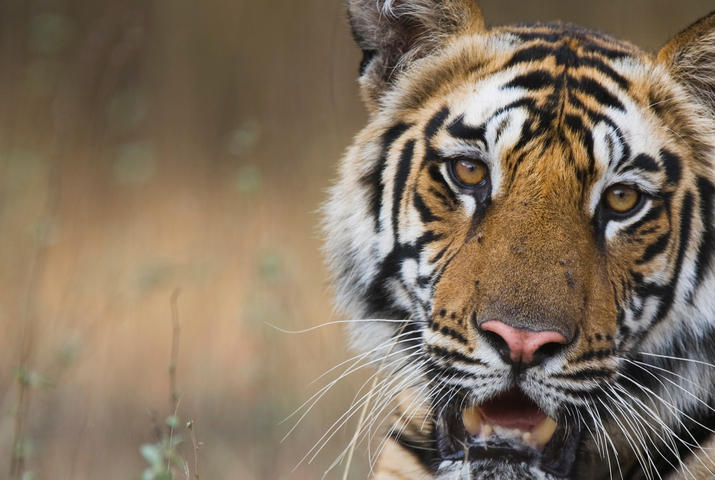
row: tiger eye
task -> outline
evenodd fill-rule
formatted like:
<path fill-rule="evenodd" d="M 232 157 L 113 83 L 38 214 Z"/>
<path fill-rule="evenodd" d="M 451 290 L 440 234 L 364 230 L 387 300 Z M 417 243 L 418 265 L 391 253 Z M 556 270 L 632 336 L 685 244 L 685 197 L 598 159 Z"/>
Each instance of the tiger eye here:
<path fill-rule="evenodd" d="M 607 189 L 605 196 L 605 203 L 608 208 L 618 213 L 625 213 L 633 209 L 637 205 L 640 198 L 640 192 L 634 188 L 624 184 L 616 184 Z"/>
<path fill-rule="evenodd" d="M 482 162 L 465 159 L 458 159 L 454 165 L 454 173 L 457 180 L 462 184 L 466 186 L 475 186 L 481 183 L 486 177 L 487 172 L 486 167 Z"/>

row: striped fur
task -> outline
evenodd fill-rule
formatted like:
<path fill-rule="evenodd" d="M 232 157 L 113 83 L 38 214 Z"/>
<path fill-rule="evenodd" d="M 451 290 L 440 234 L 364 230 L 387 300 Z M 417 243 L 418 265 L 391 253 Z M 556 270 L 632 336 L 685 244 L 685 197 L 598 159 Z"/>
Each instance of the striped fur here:
<path fill-rule="evenodd" d="M 604 34 L 564 24 L 535 24 L 486 29 L 479 10 L 468 0 L 349 0 L 349 12 L 356 40 L 365 53 L 360 80 L 370 119 L 347 152 L 325 208 L 326 252 L 340 309 L 351 319 L 393 319 L 354 323 L 350 328 L 351 346 L 375 359 L 392 358 L 376 404 L 407 393 L 410 400 L 399 402 L 374 478 L 380 480 L 403 478 L 559 478 L 526 466 L 441 460 L 435 441 L 439 405 L 451 398 L 475 405 L 505 389 L 514 381 L 509 369 L 479 332 L 479 324 L 488 318 L 508 316 L 523 328 L 549 327 L 573 331 L 573 342 L 538 367 L 526 370 L 518 384 L 551 417 L 585 424 L 591 433 L 580 446 L 572 478 L 714 478 L 715 332 L 715 16 L 711 14 L 676 37 L 656 57 Z M 484 161 L 490 173 L 480 192 L 464 191 L 450 175 L 449 166 L 454 157 Z M 618 182 L 635 186 L 641 193 L 641 202 L 628 216 L 615 216 L 604 209 L 603 192 Z"/>

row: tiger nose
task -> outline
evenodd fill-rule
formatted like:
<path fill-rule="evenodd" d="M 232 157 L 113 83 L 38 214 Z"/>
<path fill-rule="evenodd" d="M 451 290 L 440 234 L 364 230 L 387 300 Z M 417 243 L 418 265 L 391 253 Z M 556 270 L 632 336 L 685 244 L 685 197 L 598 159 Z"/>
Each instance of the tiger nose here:
<path fill-rule="evenodd" d="M 512 363 L 528 365 L 535 364 L 556 353 L 565 345 L 569 343 L 568 339 L 561 333 L 554 331 L 535 331 L 514 328 L 500 321 L 494 320 L 482 323 L 480 327 L 484 332 L 490 332 L 496 336 L 491 342 L 505 360 L 510 359 Z"/>

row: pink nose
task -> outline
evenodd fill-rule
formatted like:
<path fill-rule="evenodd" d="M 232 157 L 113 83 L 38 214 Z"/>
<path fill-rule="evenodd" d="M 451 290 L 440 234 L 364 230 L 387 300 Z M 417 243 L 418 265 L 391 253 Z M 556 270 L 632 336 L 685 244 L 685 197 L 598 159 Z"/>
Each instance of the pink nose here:
<path fill-rule="evenodd" d="M 567 344 L 569 340 L 562 334 L 555 331 L 533 331 L 514 328 L 500 321 L 493 320 L 485 322 L 481 325 L 481 329 L 495 333 L 505 341 L 508 347 L 511 360 L 516 363 L 531 364 L 534 359 L 534 355 L 537 350 L 543 346 L 551 343 L 560 344 Z"/>

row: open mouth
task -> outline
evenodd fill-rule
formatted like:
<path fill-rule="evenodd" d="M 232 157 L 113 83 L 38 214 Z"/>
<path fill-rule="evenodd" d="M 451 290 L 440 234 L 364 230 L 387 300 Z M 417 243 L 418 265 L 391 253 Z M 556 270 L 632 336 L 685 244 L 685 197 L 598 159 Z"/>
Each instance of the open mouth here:
<path fill-rule="evenodd" d="M 476 461 L 490 459 L 533 465 L 548 473 L 558 477 L 568 477 L 572 471 L 581 437 L 581 431 L 576 422 L 565 422 L 559 423 L 545 414 L 533 401 L 516 387 L 477 406 L 472 406 L 460 411 L 456 406 L 444 408 L 442 417 L 437 421 L 437 442 L 442 460 Z"/>

